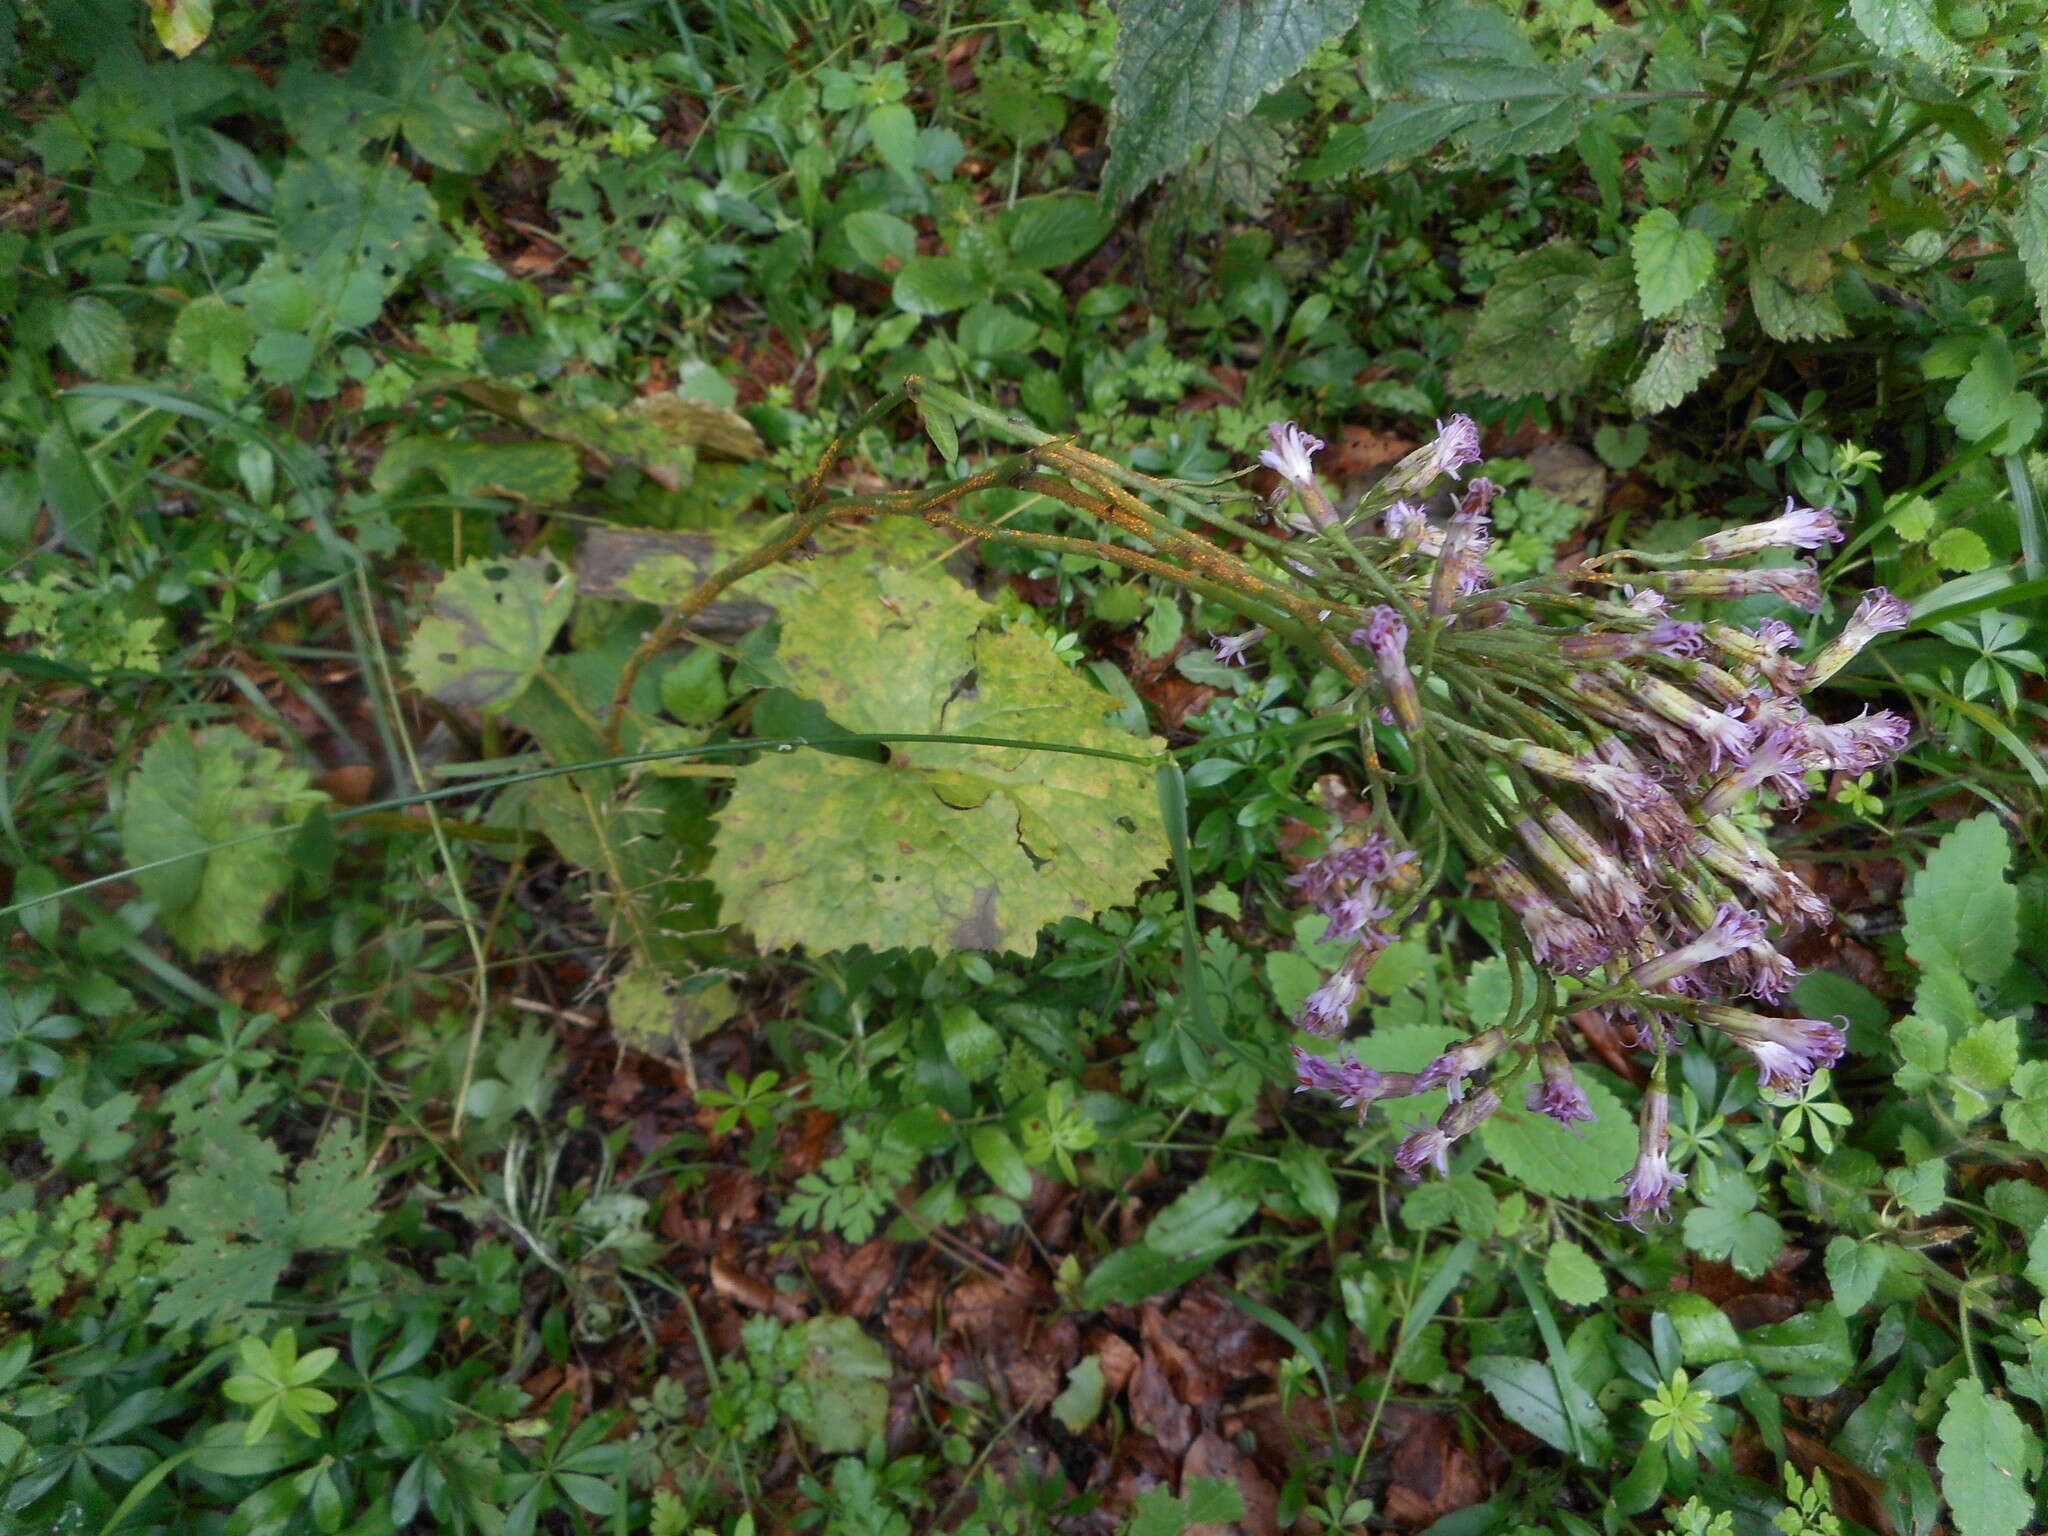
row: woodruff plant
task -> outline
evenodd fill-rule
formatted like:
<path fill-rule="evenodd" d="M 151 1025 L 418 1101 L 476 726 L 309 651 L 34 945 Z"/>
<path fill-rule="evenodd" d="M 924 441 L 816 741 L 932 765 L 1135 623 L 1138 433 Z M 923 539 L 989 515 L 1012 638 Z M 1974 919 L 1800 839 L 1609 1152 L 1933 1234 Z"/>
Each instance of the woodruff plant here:
<path fill-rule="evenodd" d="M 1798 974 L 1770 937 L 1831 921 L 1830 905 L 1779 862 L 1739 819 L 1766 789 L 1788 806 L 1804 801 L 1811 769 L 1867 773 L 1903 748 L 1909 723 L 1885 710 L 1830 725 L 1801 702 L 1877 635 L 1906 625 L 1906 605 L 1879 588 L 1866 594 L 1839 635 L 1802 663 L 1789 624 L 1680 620 L 1669 605 L 1765 596 L 1817 613 L 1823 602 L 1811 563 L 1744 569 L 1725 563 L 1768 550 L 1814 549 L 1845 536 L 1830 512 L 1791 505 L 1772 521 L 1712 534 L 1674 555 L 1618 550 L 1571 569 L 1495 586 L 1484 563 L 1494 484 L 1472 472 L 1482 457 L 1475 423 L 1456 415 L 1345 512 L 1317 484 L 1312 457 L 1324 445 L 1291 423 L 1274 423 L 1263 459 L 1294 504 L 1275 529 L 1232 486 L 1150 478 L 915 377 L 831 444 L 779 536 L 704 581 L 645 638 L 616 692 L 733 582 L 803 548 L 829 522 L 908 514 L 950 532 L 1100 560 L 1171 582 L 1246 615 L 1253 627 L 1215 641 L 1222 660 L 1245 665 L 1262 645 L 1287 642 L 1320 656 L 1352 685 L 1334 710 L 1353 718 L 1369 779 L 1369 810 L 1291 877 L 1348 956 L 1300 1008 L 1294 1023 L 1325 1040 L 1343 1035 L 1368 969 L 1460 856 L 1517 922 L 1506 931 L 1512 991 L 1507 1021 L 1451 1048 L 1418 1073 L 1380 1072 L 1346 1048 L 1334 1059 L 1296 1046 L 1298 1088 L 1328 1093 L 1363 1118 L 1373 1103 L 1444 1087 L 1451 1102 L 1434 1125 L 1415 1127 L 1394 1156 L 1407 1174 L 1446 1170 L 1450 1151 L 1525 1082 L 1528 1107 L 1567 1125 L 1593 1117 L 1558 1033 L 1565 1008 L 1605 1013 L 1653 1057 L 1634 1170 L 1624 1178 L 1628 1220 L 1663 1217 L 1685 1177 L 1668 1166 L 1668 1059 L 1688 1027 L 1717 1031 L 1752 1055 L 1767 1089 L 1797 1090 L 1844 1049 L 1836 1023 L 1755 1012 L 1734 999 L 1781 1003 Z M 823 476 L 855 435 L 908 399 L 950 460 L 963 421 L 1023 443 L 1023 450 L 928 489 L 826 500 Z M 1082 514 L 1115 538 L 1033 532 L 977 518 L 963 504 L 1003 487 L 1037 494 Z"/>

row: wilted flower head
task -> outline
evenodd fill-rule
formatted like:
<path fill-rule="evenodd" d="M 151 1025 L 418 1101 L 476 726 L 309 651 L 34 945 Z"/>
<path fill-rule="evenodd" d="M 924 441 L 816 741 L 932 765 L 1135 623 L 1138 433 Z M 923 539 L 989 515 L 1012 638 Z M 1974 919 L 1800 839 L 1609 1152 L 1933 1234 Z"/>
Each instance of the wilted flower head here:
<path fill-rule="evenodd" d="M 1846 536 L 1829 509 L 1798 508 L 1789 496 L 1784 513 L 1771 521 L 1718 532 L 1696 541 L 1686 552 L 1686 558 L 1713 560 L 1733 558 L 1772 548 L 1794 547 L 1812 550 L 1828 542 L 1841 542 Z"/>
<path fill-rule="evenodd" d="M 1456 479 L 1465 466 L 1479 461 L 1482 457 L 1477 426 L 1471 417 L 1458 412 L 1452 415 L 1448 422 L 1438 421 L 1437 436 L 1430 448 L 1436 471 Z"/>
<path fill-rule="evenodd" d="M 1807 670 L 1806 687 L 1815 687 L 1831 678 L 1879 635 L 1904 630 L 1910 623 L 1910 610 L 1907 604 L 1883 588 L 1875 588 L 1865 593 L 1841 634 L 1824 647 Z"/>
<path fill-rule="evenodd" d="M 1712 605 L 1762 595 L 1819 612 L 1821 581 L 1812 562 L 1739 570 L 1720 562 L 1758 552 L 1821 549 L 1846 537 L 1834 513 L 1789 502 L 1776 518 L 1707 535 L 1676 555 L 1612 549 L 1484 591 L 1494 482 L 1478 472 L 1478 428 L 1455 416 L 1362 496 L 1344 532 L 1280 554 L 1281 569 L 1305 584 L 1283 602 L 1261 585 L 1257 613 L 1285 610 L 1349 684 L 1358 716 L 1401 726 L 1398 744 L 1361 733 L 1374 822 L 1407 812 L 1432 834 L 1429 869 L 1474 868 L 1516 920 L 1537 967 L 1578 983 L 1573 1002 L 1613 1018 L 1626 1045 L 1658 1055 L 1627 1192 L 1629 1220 L 1662 1217 L 1684 1179 L 1670 1170 L 1665 1061 L 1691 1022 L 1719 1030 L 1755 1055 L 1768 1085 L 1797 1084 L 1841 1050 L 1835 1026 L 1753 1015 L 1732 1000 L 1784 998 L 1800 973 L 1767 935 L 1831 921 L 1831 907 L 1745 829 L 1761 811 L 1801 804 L 1817 771 L 1866 772 L 1904 748 L 1909 722 L 1883 710 L 1833 724 L 1813 713 L 1810 695 L 1874 637 L 1905 625 L 1905 606 L 1882 590 L 1867 593 L 1840 634 L 1808 661 L 1796 631 L 1777 617 L 1739 627 Z M 1571 1127 L 1592 1113 L 1548 1018 L 1520 1038 L 1487 1029 L 1409 1076 L 1310 1066 L 1302 1080 L 1356 1106 L 1441 1084 L 1455 1100 L 1435 1125 L 1415 1128 L 1396 1156 L 1405 1172 L 1447 1168 L 1451 1146 L 1497 1106 L 1501 1053 L 1535 1051 L 1541 1080 L 1527 1088 L 1529 1108 Z M 1302 1026 L 1331 1034 L 1344 1028 L 1370 958 L 1421 896 L 1404 872 L 1397 897 L 1378 856 L 1391 845 L 1348 838 L 1302 867 L 1291 882 L 1327 920 L 1323 937 L 1350 945 L 1345 963 L 1301 1008 Z M 1293 482 L 1308 478 L 1313 441 L 1291 424 L 1275 424 L 1268 462 Z M 1433 525 L 1419 507 L 1425 495 L 1448 492 L 1449 514 Z M 1366 796 L 1348 788 L 1347 824 L 1362 820 Z"/>
<path fill-rule="evenodd" d="M 1541 1075 L 1539 1082 L 1529 1085 L 1526 1107 L 1567 1127 L 1580 1122 L 1590 1123 L 1596 1118 L 1587 1095 L 1577 1081 L 1565 1052 L 1553 1039 L 1538 1044 L 1536 1053 Z"/>
<path fill-rule="evenodd" d="M 1834 1065 L 1844 1049 L 1845 1035 L 1839 1026 L 1823 1021 L 1804 1018 L 1773 1018 L 1726 1006 L 1707 1006 L 1697 1011 L 1698 1021 L 1721 1032 L 1751 1054 L 1757 1065 L 1760 1085 L 1773 1091 L 1796 1092 L 1803 1090 L 1817 1070 Z"/>
<path fill-rule="evenodd" d="M 1440 1175 L 1448 1173 L 1448 1159 L 1451 1146 L 1500 1108 L 1500 1099 L 1491 1089 L 1481 1089 L 1470 1097 L 1448 1107 L 1433 1126 L 1410 1125 L 1411 1134 L 1395 1149 L 1395 1163 L 1411 1179 L 1419 1178 L 1424 1168 L 1430 1168 Z"/>
<path fill-rule="evenodd" d="M 1911 723 L 1890 710 L 1866 711 L 1851 720 L 1833 725 L 1810 718 L 1805 724 L 1806 735 L 1822 767 L 1855 775 L 1870 772 L 1895 758 L 1903 750 L 1911 734 Z"/>
<path fill-rule="evenodd" d="M 1621 1179 L 1627 1203 L 1623 1219 L 1640 1228 L 1647 1221 L 1668 1221 L 1671 1194 L 1686 1184 L 1686 1176 L 1671 1169 L 1668 1160 L 1669 1138 L 1669 1100 L 1667 1092 L 1655 1083 L 1645 1094 L 1639 1116 L 1639 1156 L 1632 1170 Z"/>
<path fill-rule="evenodd" d="M 1218 661 L 1225 665 L 1242 665 L 1246 650 L 1267 638 L 1268 633 L 1264 628 L 1255 627 L 1236 635 L 1224 636 L 1212 636 L 1212 645 Z"/>
<path fill-rule="evenodd" d="M 1322 986 L 1311 992 L 1299 1007 L 1295 1016 L 1295 1025 L 1309 1033 L 1328 1038 L 1338 1036 L 1349 1024 L 1351 1009 L 1357 996 L 1357 980 L 1346 967 L 1334 973 Z"/>
<path fill-rule="evenodd" d="M 1456 1103 L 1462 1099 L 1465 1079 L 1484 1069 L 1510 1043 L 1504 1031 L 1496 1026 L 1454 1046 L 1431 1061 L 1419 1076 L 1426 1087 L 1444 1087 L 1451 1102 Z"/>

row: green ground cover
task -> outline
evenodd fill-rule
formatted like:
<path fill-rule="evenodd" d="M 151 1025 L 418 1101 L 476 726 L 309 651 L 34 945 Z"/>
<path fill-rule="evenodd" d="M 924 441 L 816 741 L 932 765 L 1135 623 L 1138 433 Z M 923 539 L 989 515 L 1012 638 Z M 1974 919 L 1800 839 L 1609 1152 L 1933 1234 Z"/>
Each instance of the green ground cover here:
<path fill-rule="evenodd" d="M 2040 316 L 2048 300 L 2047 7 L 1894 0 L 1736 5 L 1467 0 L 810 3 L 47 0 L 2 12 L 0 530 L 6 786 L 0 796 L 0 1532 L 1174 1533 L 1198 1530 L 2020 1534 L 2048 1500 L 2048 954 Z M 1902 756 L 1867 772 L 1813 765 L 1732 813 L 1839 915 L 1799 942 L 1789 1011 L 1844 1024 L 1841 1059 L 1779 1093 L 1713 1028 L 1668 1058 L 1588 981 L 1553 983 L 1436 807 L 1374 655 L 1311 566 L 1329 544 L 1257 460 L 1282 420 L 1321 436 L 1318 495 L 1383 511 L 1387 472 L 1468 414 L 1495 487 L 1487 577 L 1509 596 L 1805 506 L 1834 508 L 1848 537 L 1817 552 L 1818 617 L 1759 598 L 1673 608 L 1683 619 L 1790 620 L 1808 657 L 1881 585 L 1905 616 L 1813 694 L 1816 714 L 1890 710 L 1912 727 Z M 1395 1157 L 1437 1093 L 1356 1116 L 1296 1087 L 1292 1014 L 1346 962 L 1300 884 L 1325 839 L 1377 824 L 1424 856 L 1356 999 L 1356 1048 L 1390 1075 L 1501 1025 L 1568 1045 L 1594 1120 L 1569 1136 L 1510 1104 L 1418 1182 Z M 1640 1110 L 1668 1093 L 1673 1219 L 1620 1222 Z M 1519 793 L 1521 764 L 1467 775 L 1471 795 Z M 1275 632 L 1232 666 L 1212 637 Z"/>

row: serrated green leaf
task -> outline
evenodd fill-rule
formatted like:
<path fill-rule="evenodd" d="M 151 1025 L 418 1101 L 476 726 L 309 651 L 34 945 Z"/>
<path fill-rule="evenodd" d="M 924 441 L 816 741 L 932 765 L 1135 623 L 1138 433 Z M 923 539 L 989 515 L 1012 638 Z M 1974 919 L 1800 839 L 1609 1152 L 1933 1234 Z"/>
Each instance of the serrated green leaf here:
<path fill-rule="evenodd" d="M 1290 1142 L 1280 1156 L 1280 1170 L 1295 1198 L 1305 1212 L 1328 1227 L 1334 1224 L 1341 1210 L 1340 1194 L 1325 1152 L 1302 1142 Z"/>
<path fill-rule="evenodd" d="M 1946 1203 L 1947 1165 L 1943 1159 L 1930 1158 L 1906 1167 L 1892 1168 L 1885 1173 L 1884 1182 L 1902 1207 L 1915 1216 L 1931 1216 Z"/>
<path fill-rule="evenodd" d="M 1483 1123 L 1479 1134 L 1491 1158 L 1516 1182 L 1535 1193 L 1554 1198 L 1607 1199 L 1615 1196 L 1636 1155 L 1636 1133 L 1631 1119 L 1616 1098 L 1602 1084 L 1581 1076 L 1580 1081 L 1596 1120 L 1567 1129 L 1550 1118 L 1510 1102 Z"/>
<path fill-rule="evenodd" d="M 1596 1260 L 1577 1244 L 1567 1239 L 1558 1239 L 1551 1244 L 1546 1255 L 1542 1271 L 1543 1284 L 1560 1300 L 1571 1306 L 1591 1306 L 1605 1298 L 1609 1291 L 1607 1279 Z"/>
<path fill-rule="evenodd" d="M 1555 1449 L 1568 1454 L 1573 1450 L 1573 1439 L 1555 1374 L 1549 1367 L 1534 1359 L 1510 1356 L 1484 1356 L 1467 1363 L 1466 1371 L 1483 1385 L 1508 1419 Z M 1599 1416 L 1590 1394 L 1585 1396 L 1584 1406 L 1588 1420 Z"/>
<path fill-rule="evenodd" d="M 540 672 L 548 650 L 574 605 L 573 582 L 554 573 L 548 559 L 526 558 L 471 561 L 439 583 L 406 650 L 406 667 L 421 690 L 447 704 L 498 713 L 513 704 Z"/>
<path fill-rule="evenodd" d="M 849 1316 L 821 1315 L 806 1322 L 801 1329 L 803 1353 L 795 1377 L 806 1389 L 800 1408 L 791 1416 L 823 1454 L 861 1454 L 882 1436 L 888 1417 L 888 1381 L 892 1373 L 886 1349 Z"/>
<path fill-rule="evenodd" d="M 1589 281 L 1574 294 L 1567 330 L 1574 349 L 1588 357 L 1620 341 L 1639 326 L 1642 318 L 1636 299 L 1632 268 L 1626 255 L 1601 259 Z"/>
<path fill-rule="evenodd" d="M 870 142 L 885 166 L 904 181 L 916 183 L 916 162 L 918 131 L 914 114 L 908 106 L 899 101 L 879 104 L 869 110 L 865 119 L 865 126 Z"/>
<path fill-rule="evenodd" d="M 1830 201 L 1823 178 L 1824 156 L 1820 136 L 1810 124 L 1786 111 L 1761 112 L 1754 135 L 1758 157 L 1767 172 L 1790 194 L 1816 209 L 1826 209 Z"/>
<path fill-rule="evenodd" d="M 1948 1070 L 1965 1085 L 1986 1096 L 2004 1091 L 2019 1063 L 2018 1020 L 2012 1016 L 1999 1019 L 1986 1020 L 1974 1026 L 1950 1049 Z"/>
<path fill-rule="evenodd" d="M 1710 288 L 1690 301 L 1675 319 L 1629 389 L 1630 404 L 1646 414 L 1653 414 L 1681 403 L 1717 368 L 1723 336 L 1720 321 L 1720 297 L 1717 289 Z"/>
<path fill-rule="evenodd" d="M 1932 7 L 1923 0 L 1849 0 L 1848 11 L 1858 29 L 1882 52 L 1897 57 L 1916 57 L 1932 64 L 1952 63 L 1961 58 L 1961 51 L 1940 28 Z"/>
<path fill-rule="evenodd" d="M 2044 1220 L 2029 1242 L 2025 1271 L 2026 1277 L 2044 1297 L 2048 1297 L 2048 1220 Z"/>
<path fill-rule="evenodd" d="M 1751 297 L 1760 327 L 1772 338 L 1783 341 L 1830 339 L 1848 335 L 1848 322 L 1830 293 L 1801 291 L 1762 271 L 1752 268 L 1750 275 Z"/>
<path fill-rule="evenodd" d="M 489 169 L 510 127 L 504 114 L 479 96 L 458 71 L 462 56 L 455 32 L 445 29 L 430 34 L 412 19 L 399 19 L 371 26 L 345 76 L 313 89 L 319 110 L 318 140 L 342 151 L 401 131 L 411 149 L 434 166 L 473 176 Z M 300 95 L 298 79 L 279 87 L 288 100 Z"/>
<path fill-rule="evenodd" d="M 1714 272 L 1714 243 L 1701 231 L 1684 227 L 1675 212 L 1661 207 L 1643 214 L 1631 231 L 1630 254 L 1641 310 L 1646 318 L 1657 319 L 1672 314 L 1701 292 Z"/>
<path fill-rule="evenodd" d="M 1592 362 L 1573 340 L 1572 325 L 1581 297 L 1604 274 L 1601 262 L 1569 241 L 1554 241 L 1521 257 L 1497 275 L 1462 343 L 1450 380 L 1452 388 L 1508 397 L 1539 395 L 1547 399 L 1583 388 L 1592 378 Z M 1585 311 L 1590 318 L 1612 305 L 1593 304 Z"/>
<path fill-rule="evenodd" d="M 853 252 L 862 262 L 878 270 L 894 271 L 916 254 L 917 233 L 914 227 L 897 216 L 875 209 L 861 209 L 849 214 L 841 221 L 840 228 Z"/>
<path fill-rule="evenodd" d="M 167 342 L 167 355 L 173 366 L 190 373 L 206 372 L 230 390 L 242 384 L 246 375 L 245 364 L 255 339 L 254 323 L 246 311 L 215 295 L 203 295 L 181 307 Z"/>
<path fill-rule="evenodd" d="M 297 824 L 322 799 L 304 770 L 285 767 L 282 755 L 230 727 L 210 727 L 193 734 L 174 728 L 152 742 L 125 786 L 122 814 L 123 853 L 136 866 L 176 856 L 179 862 L 135 874 L 136 884 L 156 906 L 159 923 L 185 951 L 197 955 L 257 947 L 263 939 L 262 914 L 288 882 L 292 868 L 289 839 L 280 836 L 231 847 L 217 846 L 265 827 Z"/>
<path fill-rule="evenodd" d="M 52 336 L 69 361 L 80 372 L 99 378 L 117 377 L 131 371 L 134 349 L 132 334 L 125 316 L 109 302 L 89 293 L 71 297 L 58 310 L 52 328 Z"/>
<path fill-rule="evenodd" d="M 1861 1310 L 1874 1296 L 1888 1266 L 1887 1249 L 1882 1244 L 1864 1241 L 1845 1235 L 1838 1235 L 1830 1239 L 1824 1255 L 1824 1269 L 1836 1304 L 1844 1314 L 1851 1315 Z"/>
<path fill-rule="evenodd" d="M 2023 1063 L 2012 1075 L 2009 1086 L 2012 1097 L 2001 1109 L 2001 1118 L 2008 1134 L 2015 1141 L 2031 1150 L 2048 1152 L 2048 1060 Z"/>
<path fill-rule="evenodd" d="M 1238 1163 L 1206 1174 L 1162 1209 L 1147 1227 L 1143 1241 L 1156 1251 L 1175 1259 L 1190 1259 L 1208 1254 L 1227 1241 L 1257 1209 L 1261 1197 Z"/>
<path fill-rule="evenodd" d="M 1970 572 L 1984 569 L 1991 564 L 1993 556 L 1981 536 L 1971 529 L 1950 527 L 1927 543 L 1926 556 L 1940 568 L 1947 571 Z"/>
<path fill-rule="evenodd" d="M 2043 1461 L 2041 1442 L 2006 1401 L 1991 1396 L 1975 1378 L 1965 1378 L 1952 1389 L 1937 1429 L 1941 1447 L 1937 1457 L 1943 1497 L 1948 1501 L 1959 1536 L 2014 1536 L 2039 1513 L 2032 1491 Z"/>
<path fill-rule="evenodd" d="M 2018 947 L 2018 892 L 2006 877 L 2011 852 L 2005 831 L 1995 814 L 1984 812 L 1951 828 L 1914 877 L 1902 905 L 1908 957 L 1923 968 L 1946 967 L 1979 984 L 1995 984 L 2010 969 Z"/>
<path fill-rule="evenodd" d="M 2020 181 L 2020 199 L 2011 220 L 2014 246 L 2020 256 L 2041 318 L 2048 319 L 2048 160 L 2036 154 L 2027 173 Z"/>
<path fill-rule="evenodd" d="M 1085 1277 L 1078 1297 L 1083 1308 L 1096 1309 L 1111 1304 L 1135 1305 L 1151 1297 L 1171 1291 L 1199 1274 L 1214 1261 L 1212 1256 L 1176 1259 L 1140 1242 L 1112 1252 Z"/>
<path fill-rule="evenodd" d="M 377 1190 L 360 1151 L 346 1136 L 331 1133 L 299 1168 L 287 1190 L 284 1158 L 275 1146 L 217 1108 L 206 1114 L 183 1145 L 184 1167 L 170 1181 L 163 1208 L 164 1221 L 184 1239 L 172 1244 L 159 1273 L 163 1283 L 149 1317 L 157 1326 L 181 1328 L 234 1319 L 269 1300 L 287 1264 L 301 1251 L 353 1248 L 368 1240 L 377 1220 L 373 1207 Z"/>
<path fill-rule="evenodd" d="M 1846 1323 L 1837 1307 L 1823 1305 L 1810 1308 L 1781 1323 L 1748 1330 L 1742 1340 L 1749 1361 L 1773 1380 L 1777 1391 L 1798 1396 L 1821 1396 L 1838 1389 L 1855 1369 L 1856 1355 Z"/>
<path fill-rule="evenodd" d="M 1282 85 L 1302 67 L 1316 48 L 1347 31 L 1357 19 L 1357 5 L 1346 0 L 1247 0 L 1221 7 L 1198 0 L 1129 0 L 1121 7 L 1113 85 L 1110 161 L 1104 176 L 1104 194 L 1115 203 L 1126 202 L 1153 182 L 1185 163 L 1229 121 L 1247 114 L 1264 95 Z"/>
<path fill-rule="evenodd" d="M 1008 211 L 1003 219 L 1011 266 L 1028 271 L 1040 271 L 1074 262 L 1094 251 L 1116 226 L 1115 216 L 1100 199 L 1092 196 L 1047 194 L 1019 199 Z"/>

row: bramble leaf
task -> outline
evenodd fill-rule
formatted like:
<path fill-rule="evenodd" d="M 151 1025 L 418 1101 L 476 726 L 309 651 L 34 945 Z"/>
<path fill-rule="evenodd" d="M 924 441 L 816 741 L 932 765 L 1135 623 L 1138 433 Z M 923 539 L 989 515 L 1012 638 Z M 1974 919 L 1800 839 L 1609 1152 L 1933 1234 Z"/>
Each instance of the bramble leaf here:
<path fill-rule="evenodd" d="M 157 907 L 158 922 L 186 952 L 197 955 L 254 948 L 262 941 L 262 913 L 288 881 L 292 867 L 288 837 L 278 836 L 226 848 L 218 845 L 270 826 L 295 824 L 323 799 L 304 770 L 284 766 L 283 756 L 231 727 L 210 727 L 195 734 L 173 729 L 152 743 L 128 781 L 122 815 L 123 855 L 135 866 L 175 857 L 178 862 L 136 873 L 136 884 Z"/>
<path fill-rule="evenodd" d="M 406 651 L 406 664 L 420 689 L 447 704 L 499 713 L 515 702 L 541 670 L 547 651 L 573 607 L 573 583 L 566 577 L 550 578 L 549 562 L 541 557 L 471 561 L 439 583 Z"/>
<path fill-rule="evenodd" d="M 1197 0 L 1128 0 L 1120 8 L 1111 133 L 1111 157 L 1104 177 L 1104 195 L 1122 204 L 1188 160 L 1232 119 L 1244 116 L 1265 96 L 1299 71 L 1317 47 L 1345 33 L 1358 18 L 1358 6 L 1348 0 L 1246 0 L 1221 6 Z"/>

